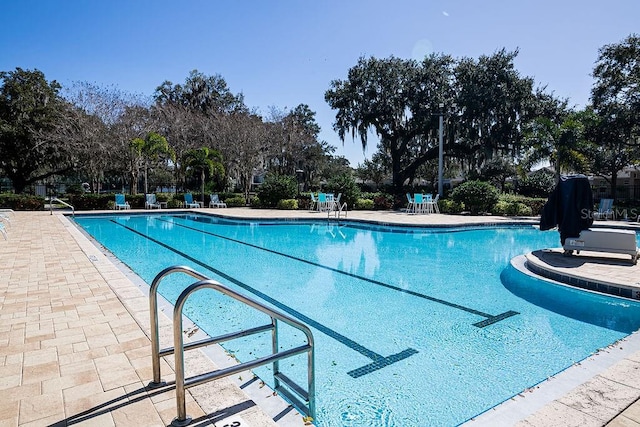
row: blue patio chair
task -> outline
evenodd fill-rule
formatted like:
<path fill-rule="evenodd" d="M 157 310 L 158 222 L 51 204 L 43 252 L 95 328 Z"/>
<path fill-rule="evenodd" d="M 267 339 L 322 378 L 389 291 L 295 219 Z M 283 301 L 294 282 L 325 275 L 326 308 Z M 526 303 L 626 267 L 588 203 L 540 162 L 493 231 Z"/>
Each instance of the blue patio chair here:
<path fill-rule="evenodd" d="M 0 222 L 0 234 L 1 232 L 5 240 L 7 240 L 7 232 L 5 228 L 4 223 Z"/>
<path fill-rule="evenodd" d="M 327 195 L 324 193 L 318 193 L 317 210 L 319 211 L 323 211 L 327 208 L 328 204 Z"/>
<path fill-rule="evenodd" d="M 197 202 L 194 202 L 193 197 L 191 193 L 187 193 L 184 195 L 185 205 L 188 208 L 199 208 L 200 206 L 201 205 Z"/>
<path fill-rule="evenodd" d="M 116 210 L 125 209 L 130 209 L 130 205 L 129 204 L 125 199 L 125 195 L 121 193 L 119 193 L 115 195 L 115 208 Z"/>
<path fill-rule="evenodd" d="M 3 221 L 6 222 L 9 226 L 11 225 L 11 221 L 10 216 L 4 213 L 0 212 L 0 224 L 2 220 Z"/>
<path fill-rule="evenodd" d="M 432 194 L 425 194 L 424 196 L 423 194 L 424 211 L 427 213 L 433 213 L 434 211 Z"/>
<path fill-rule="evenodd" d="M 226 203 L 220 200 L 218 194 L 210 194 L 210 200 L 209 207 L 212 208 L 212 207 L 217 208 L 225 208 L 227 207 Z"/>
<path fill-rule="evenodd" d="M 597 211 L 593 212 L 594 219 L 609 219 L 607 218 L 615 219 L 613 208 L 613 199 L 601 199 Z"/>
<path fill-rule="evenodd" d="M 155 194 L 146 194 L 145 209 L 161 208 L 161 206 L 159 202 L 157 202 L 157 199 Z"/>
<path fill-rule="evenodd" d="M 422 193 L 415 193 L 413 198 L 414 202 L 414 213 L 424 213 L 426 208 L 423 197 Z"/>

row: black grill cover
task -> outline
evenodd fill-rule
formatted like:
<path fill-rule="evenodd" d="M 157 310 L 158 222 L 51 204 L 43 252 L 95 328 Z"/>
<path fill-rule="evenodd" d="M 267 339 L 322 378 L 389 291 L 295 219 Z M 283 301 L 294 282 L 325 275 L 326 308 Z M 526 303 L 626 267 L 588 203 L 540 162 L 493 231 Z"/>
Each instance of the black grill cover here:
<path fill-rule="evenodd" d="M 540 230 L 548 230 L 557 226 L 560 233 L 561 244 L 564 245 L 566 237 L 578 237 L 581 231 L 589 228 L 593 223 L 593 197 L 591 188 L 588 179 L 585 175 L 580 174 L 578 175 L 563 175 L 548 199 L 542 210 L 540 221 Z"/>

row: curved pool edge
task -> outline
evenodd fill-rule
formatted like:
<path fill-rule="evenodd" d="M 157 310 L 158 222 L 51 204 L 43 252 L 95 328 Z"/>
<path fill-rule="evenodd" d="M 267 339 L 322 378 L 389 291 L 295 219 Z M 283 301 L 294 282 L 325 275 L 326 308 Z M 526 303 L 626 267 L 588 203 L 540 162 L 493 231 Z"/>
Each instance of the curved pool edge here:
<path fill-rule="evenodd" d="M 531 252 L 525 255 L 525 268 L 529 271 L 547 279 L 567 285 L 582 289 L 636 300 L 640 300 L 640 266 L 634 265 L 618 256 L 608 256 L 604 255 L 594 256 L 565 256 L 562 249 L 544 249 Z"/>
<path fill-rule="evenodd" d="M 529 425 L 543 426 L 576 425 L 577 419 L 585 423 L 604 425 L 621 414 L 628 407 L 640 399 L 640 389 L 638 389 L 638 372 L 640 368 L 640 331 L 636 331 L 612 345 L 602 349 L 581 361 L 528 389 L 523 391 L 506 401 L 462 424 L 466 426 Z M 569 284 L 547 278 L 530 270 L 527 265 L 528 259 L 526 255 L 518 255 L 511 260 L 509 265 L 521 273 L 543 281 L 563 286 L 577 288 Z M 586 289 L 579 289 L 586 292 L 599 292 Z M 623 297 L 608 294 L 609 297 Z"/>

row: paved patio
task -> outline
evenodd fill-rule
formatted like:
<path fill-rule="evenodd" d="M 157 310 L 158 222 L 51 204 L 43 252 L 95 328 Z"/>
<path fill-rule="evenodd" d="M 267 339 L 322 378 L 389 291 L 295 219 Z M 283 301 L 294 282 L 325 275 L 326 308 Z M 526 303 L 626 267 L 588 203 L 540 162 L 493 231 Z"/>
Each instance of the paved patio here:
<path fill-rule="evenodd" d="M 0 426 L 62 426 L 74 424 L 104 426 L 167 426 L 176 415 L 176 406 L 172 357 L 166 357 L 162 365 L 163 379 L 170 381 L 168 386 L 154 390 L 146 387 L 152 378 L 150 354 L 148 301 L 145 286 L 107 257 L 60 213 L 38 212 L 16 212 L 7 228 L 8 240 L 0 240 Z M 603 350 L 589 359 L 468 423 L 472 425 L 569 426 L 640 426 L 640 347 L 640 337 L 637 333 L 610 348 Z M 246 373 L 187 390 L 187 413 L 195 420 L 191 425 L 223 425 L 237 420 L 243 426 L 304 426 L 302 416 Z M 409 215 L 397 212 L 367 212 L 349 212 L 348 218 L 381 223 L 437 226 L 486 223 L 514 223 L 510 218 L 433 215 Z M 602 261 L 594 263 L 580 259 L 581 266 L 570 266 L 572 273 L 586 276 L 619 277 L 626 284 L 637 285 L 640 269 Z M 276 211 L 229 208 L 198 210 L 227 216 L 261 218 L 326 218 L 326 214 L 294 211 Z M 187 375 L 230 365 L 233 361 L 221 351 L 214 353 L 197 350 L 187 353 Z M 170 344 L 171 324 L 165 315 L 161 320 L 161 342 Z M 185 340 L 200 338 L 193 328 L 186 327 Z M 614 226 L 629 224 L 609 223 Z"/>

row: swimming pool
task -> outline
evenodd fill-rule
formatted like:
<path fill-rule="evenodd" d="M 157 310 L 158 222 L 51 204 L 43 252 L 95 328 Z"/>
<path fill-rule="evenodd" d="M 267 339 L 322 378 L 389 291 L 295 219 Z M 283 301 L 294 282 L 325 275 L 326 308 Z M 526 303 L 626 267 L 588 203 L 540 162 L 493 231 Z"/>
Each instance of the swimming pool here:
<path fill-rule="evenodd" d="M 76 217 L 78 224 L 149 283 L 158 272 L 169 265 L 188 265 L 223 283 L 304 321 L 313 329 L 316 343 L 317 421 L 318 426 L 390 426 L 457 425 L 532 386 L 636 330 L 640 325 L 640 306 L 635 302 L 587 293 L 528 278 L 508 266 L 512 257 L 537 249 L 558 246 L 558 233 L 541 232 L 530 227 L 486 227 L 438 229 L 375 226 L 352 222 L 340 227 L 326 222 L 233 221 L 204 215 L 147 215 Z M 210 292 L 187 304 L 184 312 L 205 331 L 214 334 L 256 325 L 255 312 Z M 241 360 L 250 360 L 270 345 L 268 340 L 243 339 L 226 346 Z M 160 286 L 159 292 L 172 302 L 192 278 L 172 277 Z M 286 374 L 304 384 L 306 366 L 301 357 L 281 364 Z M 280 341 L 285 345 L 302 340 L 292 331 Z M 255 371 L 269 383 L 268 367 Z"/>

